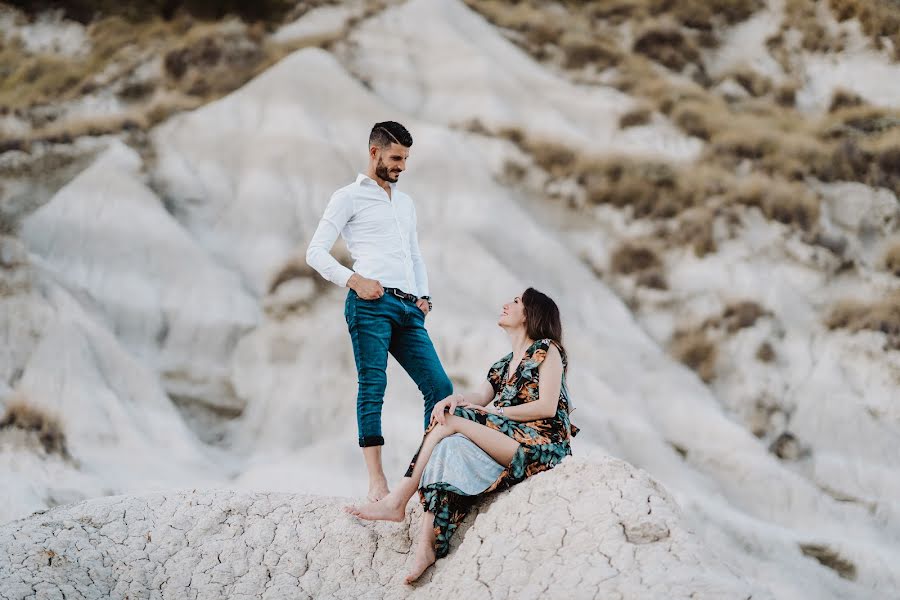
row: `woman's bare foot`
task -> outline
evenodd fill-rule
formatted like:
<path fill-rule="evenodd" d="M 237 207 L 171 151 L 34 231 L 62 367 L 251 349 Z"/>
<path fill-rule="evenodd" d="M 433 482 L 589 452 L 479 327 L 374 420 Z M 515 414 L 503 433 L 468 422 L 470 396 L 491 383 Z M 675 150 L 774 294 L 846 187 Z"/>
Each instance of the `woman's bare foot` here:
<path fill-rule="evenodd" d="M 412 567 L 405 578 L 404 582 L 408 585 L 417 580 L 436 560 L 435 550 L 432 544 L 418 544 Z"/>
<path fill-rule="evenodd" d="M 367 497 L 370 503 L 376 502 L 386 497 L 389 493 L 388 484 L 386 478 L 382 477 L 378 479 L 370 479 L 369 490 Z"/>
<path fill-rule="evenodd" d="M 405 507 L 394 494 L 389 494 L 380 500 L 362 505 L 358 506 L 352 505 L 344 508 L 345 512 L 365 520 L 383 520 L 399 522 L 403 521 L 405 517 Z"/>

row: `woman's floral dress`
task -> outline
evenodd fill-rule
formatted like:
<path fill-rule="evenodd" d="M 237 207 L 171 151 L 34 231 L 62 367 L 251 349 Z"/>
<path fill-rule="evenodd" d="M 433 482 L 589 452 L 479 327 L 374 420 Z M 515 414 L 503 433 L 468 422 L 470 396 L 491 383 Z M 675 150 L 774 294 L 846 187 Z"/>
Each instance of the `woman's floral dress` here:
<path fill-rule="evenodd" d="M 567 361 L 563 348 L 549 339 L 541 339 L 534 342 L 526 351 L 514 375 L 510 379 L 508 372 L 513 355 L 509 354 L 493 364 L 486 376 L 494 390 L 494 404 L 505 408 L 535 401 L 539 399 L 539 367 L 545 358 L 551 343 L 556 345 L 560 352 L 563 364 L 562 384 L 556 415 L 551 418 L 527 422 L 519 422 L 506 417 L 469 408 L 457 407 L 454 414 L 501 432 L 521 443 L 511 462 L 494 482 L 478 496 L 467 495 L 448 482 L 431 483 L 418 490 L 424 509 L 435 514 L 436 554 L 439 558 L 448 554 L 451 537 L 474 503 L 481 495 L 510 487 L 530 476 L 554 467 L 566 456 L 571 455 L 570 438 L 579 431 L 571 424 L 569 414 L 570 406 L 566 382 Z M 405 476 L 411 476 L 419 455 L 417 451 Z M 426 435 L 436 426 L 433 420 L 426 431 Z"/>

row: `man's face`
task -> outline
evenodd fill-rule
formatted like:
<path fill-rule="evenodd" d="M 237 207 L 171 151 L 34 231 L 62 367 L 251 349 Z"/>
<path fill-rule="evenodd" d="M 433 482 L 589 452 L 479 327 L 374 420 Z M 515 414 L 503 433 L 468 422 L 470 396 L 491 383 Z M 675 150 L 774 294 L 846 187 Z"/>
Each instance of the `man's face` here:
<path fill-rule="evenodd" d="M 397 143 L 392 143 L 389 147 L 381 148 L 374 146 L 369 150 L 373 153 L 373 157 L 376 161 L 375 172 L 378 177 L 390 183 L 396 183 L 400 174 L 405 170 L 406 161 L 409 155 L 409 148 Z"/>

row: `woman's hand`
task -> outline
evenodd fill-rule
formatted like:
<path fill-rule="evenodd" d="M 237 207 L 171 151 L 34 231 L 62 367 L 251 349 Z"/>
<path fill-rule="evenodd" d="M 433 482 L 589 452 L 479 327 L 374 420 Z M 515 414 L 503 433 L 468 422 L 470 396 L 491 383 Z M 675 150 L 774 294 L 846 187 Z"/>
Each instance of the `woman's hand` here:
<path fill-rule="evenodd" d="M 442 425 L 446 425 L 446 415 L 448 412 L 452 415 L 456 407 L 467 407 L 472 405 L 466 401 L 463 395 L 457 393 L 447 397 L 436 404 L 430 417 Z"/>

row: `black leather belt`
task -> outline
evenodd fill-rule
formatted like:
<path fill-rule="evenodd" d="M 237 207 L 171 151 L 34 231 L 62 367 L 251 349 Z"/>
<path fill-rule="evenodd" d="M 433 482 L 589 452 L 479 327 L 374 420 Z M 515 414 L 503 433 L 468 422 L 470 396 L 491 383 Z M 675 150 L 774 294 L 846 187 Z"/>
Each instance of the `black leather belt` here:
<path fill-rule="evenodd" d="M 406 300 L 415 304 L 418 302 L 419 298 L 412 294 L 407 293 L 397 288 L 386 287 L 382 289 L 384 289 L 385 293 L 388 293 L 401 299 Z"/>

